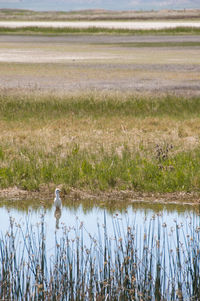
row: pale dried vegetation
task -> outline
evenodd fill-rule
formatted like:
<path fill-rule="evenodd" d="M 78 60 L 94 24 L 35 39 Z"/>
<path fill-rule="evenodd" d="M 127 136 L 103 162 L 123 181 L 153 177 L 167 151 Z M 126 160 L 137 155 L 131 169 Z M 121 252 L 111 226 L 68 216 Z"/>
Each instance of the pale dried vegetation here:
<path fill-rule="evenodd" d="M 37 122 L 33 120 L 27 123 L 21 122 L 12 122 L 8 123 L 4 121 L 0 121 L 0 135 L 1 143 L 8 145 L 17 153 L 17 148 L 23 146 L 31 149 L 34 145 L 35 150 L 42 147 L 47 153 L 56 152 L 59 148 L 63 156 L 67 155 L 68 150 L 72 148 L 74 144 L 78 144 L 82 150 L 86 148 L 94 152 L 100 149 L 102 145 L 106 151 L 116 149 L 119 155 L 122 151 L 125 144 L 133 150 L 137 152 L 141 143 L 145 149 L 152 148 L 161 141 L 165 143 L 172 143 L 175 150 L 185 151 L 195 149 L 199 143 L 200 132 L 199 119 L 197 118 L 189 120 L 173 120 L 167 117 L 162 119 L 158 117 L 147 117 L 143 119 L 140 118 L 115 116 L 109 117 L 100 117 L 95 120 L 91 117 L 87 116 L 81 118 L 73 116 L 52 121 Z"/>
<path fill-rule="evenodd" d="M 137 11 L 133 10 L 125 11 L 113 11 L 109 10 L 109 11 L 101 9 L 64 12 L 48 11 L 50 12 L 37 12 L 29 10 L 22 10 L 0 9 L 0 20 L 25 20 L 29 21 L 34 20 L 55 20 L 59 21 L 59 20 L 63 21 L 74 20 L 152 20 L 156 19 L 160 20 L 165 19 L 200 19 L 200 10 L 196 9 L 173 10 L 147 11 Z"/>
<path fill-rule="evenodd" d="M 43 147 L 46 152 L 56 152 L 57 149 L 62 149 L 63 157 L 73 145 L 78 144 L 81 149 L 87 148 L 94 152 L 103 146 L 106 151 L 116 149 L 119 153 L 125 145 L 129 147 L 134 151 L 138 150 L 141 144 L 147 149 L 151 149 L 157 144 L 161 142 L 166 143 L 173 143 L 175 151 L 191 150 L 197 147 L 199 143 L 200 131 L 199 118 L 196 117 L 176 119 L 169 116 L 155 117 L 149 116 L 143 117 L 115 115 L 106 115 L 95 117 L 89 114 L 83 114 L 81 118 L 72 111 L 71 115 L 63 116 L 54 119 L 44 118 L 39 119 L 31 118 L 12 121 L 0 120 L 0 137 L 1 143 L 8 145 L 17 152 L 18 147 L 23 145 L 29 148 L 33 146 L 37 149 Z M 131 94 L 113 93 L 97 93 L 71 94 L 75 99 L 94 96 L 96 102 L 106 101 L 107 96 L 119 99 L 125 103 Z M 44 97 L 48 97 L 49 93 L 47 94 L 36 92 L 32 92 L 34 101 L 39 101 Z M 9 90 L 9 95 L 19 95 L 16 90 Z M 28 97 L 29 91 L 23 91 L 23 97 Z M 146 99 L 152 99 L 154 96 L 146 94 Z M 63 96 L 59 96 L 57 101 L 62 100 Z M 2 94 L 7 93 L 7 90 L 2 90 Z M 68 98 L 70 98 L 70 94 L 68 94 Z M 155 104 L 155 110 L 157 109 Z"/>

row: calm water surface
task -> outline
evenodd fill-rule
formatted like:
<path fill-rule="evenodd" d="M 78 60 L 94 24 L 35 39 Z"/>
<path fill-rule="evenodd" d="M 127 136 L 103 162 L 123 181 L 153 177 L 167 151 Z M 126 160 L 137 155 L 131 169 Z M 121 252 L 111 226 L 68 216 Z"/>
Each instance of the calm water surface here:
<path fill-rule="evenodd" d="M 23 290 L 29 281 L 33 290 L 38 284 L 38 277 L 43 275 L 41 279 L 50 281 L 50 270 L 56 272 L 55 281 L 59 280 L 58 285 L 63 278 L 63 285 L 70 285 L 75 289 L 86 282 L 89 287 L 95 276 L 95 286 L 91 286 L 93 294 L 98 294 L 101 290 L 100 284 L 105 283 L 104 291 L 109 284 L 113 289 L 112 293 L 108 290 L 107 294 L 115 295 L 115 288 L 120 289 L 121 294 L 126 294 L 130 300 L 130 287 L 125 288 L 125 279 L 133 279 L 135 287 L 132 291 L 136 292 L 136 298 L 147 293 L 152 296 L 152 300 L 161 300 L 156 297 L 164 295 L 163 300 L 177 300 L 177 296 L 183 296 L 179 300 L 199 300 L 199 275 L 200 257 L 199 252 L 200 226 L 199 207 L 190 205 L 173 205 L 134 203 L 123 208 L 119 203 L 111 202 L 110 207 L 103 202 L 98 206 L 86 201 L 81 204 L 65 202 L 61 211 L 57 210 L 50 204 L 48 208 L 43 208 L 40 202 L 28 203 L 23 201 L 19 202 L 1 202 L 0 213 L 0 237 L 3 247 L 1 248 L 2 264 L 9 263 L 8 272 L 13 269 L 13 261 L 9 259 L 15 258 L 15 268 L 12 275 Z M 21 275 L 21 266 L 29 278 L 15 278 L 16 272 Z M 66 300 L 71 300 L 70 290 L 68 286 Z M 83 293 L 88 295 L 88 287 Z M 10 258 L 6 258 L 6 253 L 10 254 Z M 72 292 L 73 297 L 79 291 Z M 79 283 L 79 277 L 84 280 Z M 41 272 L 37 269 L 41 266 Z"/>
<path fill-rule="evenodd" d="M 84 233 L 84 242 L 86 245 L 91 243 L 91 236 L 98 240 L 99 233 L 103 234 L 104 224 L 106 223 L 108 234 L 111 240 L 114 234 L 113 223 L 118 223 L 122 232 L 129 226 L 135 229 L 138 241 L 144 240 L 143 239 L 144 232 L 149 229 L 150 224 L 154 223 L 155 233 L 155 240 L 157 237 L 157 230 L 159 225 L 166 229 L 168 236 L 171 236 L 170 240 L 173 248 L 173 233 L 175 234 L 176 223 L 183 229 L 184 235 L 191 234 L 191 228 L 195 228 L 200 225 L 199 208 L 191 205 L 169 205 L 137 203 L 131 205 L 125 208 L 113 209 L 113 205 L 109 208 L 103 208 L 96 206 L 84 206 L 84 204 L 80 204 L 75 206 L 71 205 L 63 205 L 61 212 L 56 212 L 53 205 L 51 208 L 45 209 L 41 206 L 34 208 L 30 207 L 23 210 L 19 207 L 11 207 L 5 204 L 0 208 L 1 234 L 5 235 L 9 228 L 10 224 L 10 218 L 13 217 L 15 226 L 20 225 L 24 233 L 26 233 L 27 225 L 28 224 L 33 226 L 32 231 L 36 232 L 40 224 L 42 215 L 44 214 L 47 248 L 49 252 L 54 249 L 55 243 L 55 232 L 59 240 L 62 237 L 64 229 L 67 229 L 70 234 L 72 239 L 75 238 L 78 229 L 82 226 Z M 180 239 L 184 239 L 184 237 L 180 237 Z"/>

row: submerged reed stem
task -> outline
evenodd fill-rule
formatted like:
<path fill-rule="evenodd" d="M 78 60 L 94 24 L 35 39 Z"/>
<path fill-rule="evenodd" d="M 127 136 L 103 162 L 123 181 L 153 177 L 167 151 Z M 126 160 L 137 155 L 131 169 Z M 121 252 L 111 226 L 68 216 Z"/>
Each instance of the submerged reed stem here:
<path fill-rule="evenodd" d="M 176 224 L 173 240 L 166 225 L 161 225 L 159 217 L 151 219 L 148 224 L 144 222 L 144 229 L 140 229 L 135 225 L 125 224 L 117 218 L 113 217 L 113 236 L 110 238 L 105 213 L 103 227 L 98 226 L 98 234 L 96 239 L 89 234 L 90 240 L 88 245 L 85 241 L 86 233 L 82 224 L 78 226 L 69 228 L 63 227 L 62 237 L 58 238 L 55 231 L 55 248 L 54 253 L 50 258 L 47 250 L 45 217 L 43 214 L 36 230 L 28 221 L 25 230 L 17 226 L 11 217 L 10 222 L 10 228 L 5 236 L 1 235 L 0 244 L 0 299 L 21 300 L 25 297 L 29 300 L 78 300 L 165 300 L 186 300 L 193 299 L 198 300 L 200 296 L 200 282 L 199 278 L 200 260 L 199 234 L 200 228 L 195 221 L 189 223 L 187 233 L 185 233 L 180 225 Z"/>

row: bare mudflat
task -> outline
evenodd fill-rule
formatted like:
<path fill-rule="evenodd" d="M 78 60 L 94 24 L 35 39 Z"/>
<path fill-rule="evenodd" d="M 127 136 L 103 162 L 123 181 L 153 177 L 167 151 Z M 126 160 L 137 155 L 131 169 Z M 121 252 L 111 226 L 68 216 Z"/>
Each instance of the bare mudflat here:
<path fill-rule="evenodd" d="M 104 35 L 98 36 L 74 36 L 69 36 L 50 37 L 44 36 L 0 36 L 0 88 L 23 90 L 27 90 L 52 91 L 57 93 L 61 93 L 96 90 L 105 91 L 125 91 L 141 93 L 167 93 L 186 94 L 191 96 L 200 94 L 200 36 L 108 36 Z"/>
<path fill-rule="evenodd" d="M 111 34 L 113 35 L 94 34 L 96 35 L 78 34 L 73 35 L 68 33 L 68 35 L 59 36 L 59 35 L 55 36 L 35 35 L 0 35 L 0 43 L 8 43 L 6 42 L 12 43 L 16 42 L 21 43 L 63 43 L 75 43 L 98 44 L 96 45 L 103 44 L 117 44 L 121 43 L 122 45 L 125 43 L 200 43 L 200 35 L 163 35 L 117 35 Z M 138 44 L 138 46 L 146 46 L 143 44 Z"/>
<path fill-rule="evenodd" d="M 122 29 L 136 30 L 141 29 L 143 30 L 156 29 L 174 28 L 181 27 L 189 27 L 200 28 L 200 21 L 193 21 L 147 21 L 143 22 L 139 21 L 121 21 L 123 22 L 117 21 L 69 21 L 71 22 L 63 21 L 53 21 L 55 22 L 47 21 L 0 21 L 0 27 L 13 28 L 33 27 L 60 28 L 88 28 L 92 27 L 97 28 Z"/>

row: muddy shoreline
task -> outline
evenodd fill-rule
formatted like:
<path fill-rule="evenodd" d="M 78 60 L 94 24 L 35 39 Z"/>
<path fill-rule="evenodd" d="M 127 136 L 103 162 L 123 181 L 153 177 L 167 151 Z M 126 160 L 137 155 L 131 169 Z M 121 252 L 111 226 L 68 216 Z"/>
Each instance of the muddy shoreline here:
<path fill-rule="evenodd" d="M 200 205 L 200 194 L 196 192 L 187 193 L 187 192 L 160 193 L 155 193 L 139 192 L 130 190 L 120 191 L 115 190 L 103 191 L 92 191 L 74 188 L 71 188 L 67 190 L 61 187 L 60 185 L 62 198 L 64 201 L 67 200 L 78 202 L 82 201 L 87 200 L 98 202 L 113 202 L 111 201 L 126 203 L 138 203 L 140 202 L 156 204 L 167 204 Z M 23 200 L 24 201 L 28 200 L 49 201 L 53 200 L 54 196 L 54 188 L 47 186 L 42 186 L 39 191 L 28 191 L 20 189 L 16 187 L 8 188 L 0 190 L 0 199 L 8 201 L 8 200 L 13 201 Z"/>

